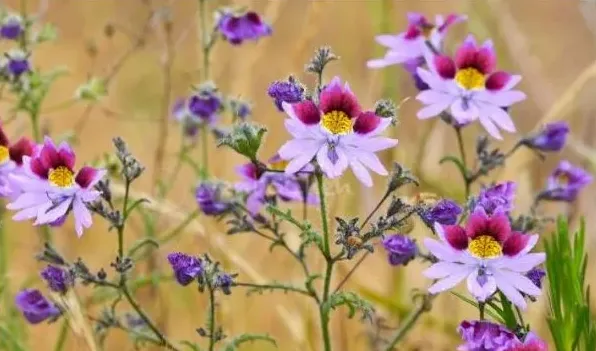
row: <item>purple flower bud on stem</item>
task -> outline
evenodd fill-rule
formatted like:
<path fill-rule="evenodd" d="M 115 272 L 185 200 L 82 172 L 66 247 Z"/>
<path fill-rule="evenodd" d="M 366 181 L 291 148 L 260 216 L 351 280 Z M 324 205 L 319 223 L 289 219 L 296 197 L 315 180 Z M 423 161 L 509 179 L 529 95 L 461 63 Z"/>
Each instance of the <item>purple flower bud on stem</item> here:
<path fill-rule="evenodd" d="M 69 273 L 65 270 L 59 267 L 52 265 L 48 265 L 41 273 L 42 278 L 47 282 L 48 286 L 52 291 L 64 294 L 69 288 L 73 284 L 73 280 Z"/>
<path fill-rule="evenodd" d="M 522 141 L 523 144 L 533 149 L 540 151 L 549 152 L 560 151 L 565 145 L 570 130 L 567 122 L 562 121 L 546 124 L 544 127 L 539 133 Z"/>
<path fill-rule="evenodd" d="M 268 89 L 268 95 L 274 99 L 274 103 L 279 111 L 283 111 L 282 104 L 283 102 L 290 103 L 296 103 L 304 100 L 304 87 L 294 80 L 293 79 L 288 81 L 276 81 L 271 84 Z"/>
<path fill-rule="evenodd" d="M 226 212 L 230 208 L 230 204 L 222 200 L 221 195 L 221 191 L 220 187 L 215 184 L 206 182 L 199 185 L 196 190 L 195 196 L 200 209 L 204 214 L 214 216 L 222 214 Z"/>
<path fill-rule="evenodd" d="M 536 267 L 526 273 L 526 277 L 532 281 L 538 288 L 542 288 L 542 281 L 545 276 L 546 276 L 546 272 L 541 268 Z"/>
<path fill-rule="evenodd" d="M 176 252 L 168 255 L 168 260 L 174 271 L 175 276 L 177 281 L 180 285 L 185 286 L 191 283 L 192 281 L 203 273 L 203 268 L 202 261 L 198 258 L 184 254 L 185 253 Z"/>
<path fill-rule="evenodd" d="M 452 225 L 456 224 L 459 216 L 462 212 L 462 208 L 455 202 L 448 199 L 444 199 L 439 201 L 435 206 L 427 210 L 422 213 L 422 219 L 431 227 L 437 222 L 443 225 Z"/>
<path fill-rule="evenodd" d="M 415 258 L 418 252 L 418 249 L 415 242 L 407 236 L 399 234 L 395 234 L 384 238 L 382 243 L 385 249 L 389 254 L 388 258 L 390 264 L 395 266 L 400 265 L 406 265 L 410 261 Z"/>
<path fill-rule="evenodd" d="M 14 15 L 9 15 L 4 18 L 0 24 L 0 37 L 5 39 L 14 40 L 18 39 L 23 32 L 24 28 L 22 19 L 18 16 Z"/>
<path fill-rule="evenodd" d="M 227 41 L 234 45 L 240 45 L 243 41 L 250 40 L 257 40 L 262 37 L 268 36 L 272 34 L 272 29 L 270 25 L 262 20 L 260 16 L 256 13 L 251 11 L 243 14 L 224 13 L 220 19 L 217 27 L 219 31 Z"/>
<path fill-rule="evenodd" d="M 24 289 L 16 295 L 15 302 L 17 307 L 22 313 L 29 323 L 34 324 L 40 323 L 48 319 L 58 317 L 61 313 L 61 312 L 56 305 L 44 297 L 39 290 L 33 289 Z"/>

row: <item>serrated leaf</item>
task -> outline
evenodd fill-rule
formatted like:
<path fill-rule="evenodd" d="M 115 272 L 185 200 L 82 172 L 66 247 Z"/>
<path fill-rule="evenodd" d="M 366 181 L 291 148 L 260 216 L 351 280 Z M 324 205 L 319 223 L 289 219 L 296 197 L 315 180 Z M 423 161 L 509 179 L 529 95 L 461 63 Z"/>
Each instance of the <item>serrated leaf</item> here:
<path fill-rule="evenodd" d="M 268 335 L 264 334 L 242 334 L 233 338 L 232 338 L 224 348 L 224 351 L 233 351 L 237 350 L 239 346 L 245 343 L 250 342 L 260 341 L 267 342 L 277 347 L 277 343 L 273 338 Z"/>
<path fill-rule="evenodd" d="M 374 313 L 374 308 L 369 302 L 363 299 L 354 292 L 338 292 L 329 296 L 329 298 L 322 304 L 323 313 L 330 313 L 330 311 L 342 306 L 348 307 L 348 317 L 353 318 L 357 312 L 360 312 L 363 320 L 366 319 L 371 320 Z"/>

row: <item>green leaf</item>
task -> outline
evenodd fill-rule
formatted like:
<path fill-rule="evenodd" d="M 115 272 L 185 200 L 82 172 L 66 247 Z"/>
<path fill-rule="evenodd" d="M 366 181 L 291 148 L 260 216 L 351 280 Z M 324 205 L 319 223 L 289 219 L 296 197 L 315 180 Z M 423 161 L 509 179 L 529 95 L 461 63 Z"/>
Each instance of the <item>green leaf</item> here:
<path fill-rule="evenodd" d="M 501 324 L 505 324 L 505 322 L 499 314 L 495 312 L 495 311 L 490 305 L 486 305 L 485 308 L 485 312 L 486 314 L 494 319 Z M 450 293 L 465 302 L 476 308 L 479 306 L 477 302 L 466 297 L 457 292 L 451 291 Z"/>
<path fill-rule="evenodd" d="M 443 157 L 438 163 L 442 164 L 446 162 L 450 162 L 454 164 L 458 169 L 463 177 L 467 179 L 468 173 L 466 167 L 460 159 L 454 156 L 450 155 Z"/>
<path fill-rule="evenodd" d="M 267 130 L 266 128 L 254 123 L 243 122 L 235 125 L 230 133 L 218 139 L 217 146 L 228 146 L 240 154 L 250 159 L 251 161 L 256 162 L 257 158 L 256 156 L 262 142 L 262 140 Z"/>
<path fill-rule="evenodd" d="M 198 344 L 197 343 L 193 343 L 189 341 L 182 341 L 181 344 L 188 347 L 190 349 L 194 351 L 200 351 L 202 350 Z"/>
<path fill-rule="evenodd" d="M 37 35 L 36 39 L 37 43 L 41 43 L 49 41 L 54 41 L 57 37 L 58 35 L 57 30 L 55 26 L 49 23 L 46 23 L 41 29 Z"/>
<path fill-rule="evenodd" d="M 75 97 L 78 99 L 90 102 L 96 102 L 100 100 L 107 95 L 107 87 L 105 79 L 100 78 L 96 77 L 92 77 L 85 83 L 78 87 L 75 93 Z"/>
<path fill-rule="evenodd" d="M 348 317 L 353 318 L 357 312 L 360 312 L 363 320 L 367 319 L 371 320 L 374 313 L 374 308 L 369 302 L 363 299 L 354 292 L 338 292 L 333 294 L 323 303 L 322 307 L 323 313 L 327 314 L 331 311 L 341 306 L 346 306 L 348 309 Z"/>
<path fill-rule="evenodd" d="M 237 350 L 239 346 L 245 343 L 249 342 L 260 341 L 267 342 L 271 344 L 277 348 L 277 343 L 273 338 L 268 335 L 264 334 L 246 334 L 242 334 L 233 338 L 228 342 L 224 348 L 224 351 L 233 351 Z"/>

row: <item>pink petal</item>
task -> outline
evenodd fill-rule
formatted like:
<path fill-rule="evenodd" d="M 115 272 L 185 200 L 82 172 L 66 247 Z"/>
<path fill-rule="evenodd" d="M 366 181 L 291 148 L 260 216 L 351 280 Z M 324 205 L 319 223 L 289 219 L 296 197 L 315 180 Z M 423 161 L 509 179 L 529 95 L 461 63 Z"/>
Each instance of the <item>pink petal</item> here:
<path fill-rule="evenodd" d="M 359 115 L 361 111 L 361 108 L 355 95 L 348 89 L 342 89 L 342 87 L 336 84 L 329 84 L 321 93 L 319 107 L 324 114 L 333 111 L 341 111 L 346 113 L 349 117 L 353 118 Z"/>
<path fill-rule="evenodd" d="M 476 60 L 476 55 L 477 49 L 475 43 L 467 41 L 460 46 L 456 52 L 455 58 L 455 62 L 456 66 L 460 69 L 470 67 L 474 67 Z"/>
<path fill-rule="evenodd" d="M 468 246 L 468 238 L 466 234 L 465 229 L 457 225 L 444 225 L 443 228 L 444 233 L 446 242 L 453 248 L 456 250 L 465 250 Z"/>
<path fill-rule="evenodd" d="M 482 73 L 486 75 L 491 73 L 495 69 L 496 63 L 496 56 L 492 46 L 484 46 L 476 52 L 475 58 L 475 62 L 474 67 L 478 69 Z"/>
<path fill-rule="evenodd" d="M 433 59 L 433 64 L 436 71 L 443 79 L 453 79 L 456 73 L 456 69 L 454 61 L 450 57 L 443 55 L 436 55 Z"/>
<path fill-rule="evenodd" d="M 505 241 L 503 244 L 503 253 L 508 256 L 514 256 L 521 252 L 527 245 L 528 241 L 530 237 L 526 235 L 519 232 L 513 232 Z"/>
<path fill-rule="evenodd" d="M 443 23 L 441 23 L 438 29 L 441 33 L 442 32 L 446 30 L 452 25 L 465 21 L 468 17 L 464 15 L 450 14 L 449 14 Z"/>
<path fill-rule="evenodd" d="M 83 188 L 88 188 L 91 183 L 97 174 L 98 170 L 92 167 L 86 166 L 82 168 L 81 168 L 77 174 L 75 178 L 75 182 L 80 186 Z"/>
<path fill-rule="evenodd" d="M 319 109 L 313 102 L 309 100 L 304 101 L 292 104 L 291 105 L 295 116 L 306 125 L 311 125 L 316 124 L 320 122 L 321 117 Z"/>
<path fill-rule="evenodd" d="M 418 38 L 422 35 L 422 33 L 419 28 L 418 25 L 414 25 L 412 24 L 408 26 L 406 31 L 404 34 L 404 39 L 407 40 L 414 40 Z"/>
<path fill-rule="evenodd" d="M 498 71 L 493 73 L 486 79 L 485 85 L 486 89 L 491 90 L 499 90 L 503 89 L 510 80 L 512 76 L 508 73 L 503 71 Z"/>
<path fill-rule="evenodd" d="M 381 117 L 377 116 L 374 112 L 370 111 L 360 113 L 353 126 L 354 131 L 359 134 L 367 134 L 371 132 L 377 128 L 381 122 Z"/>

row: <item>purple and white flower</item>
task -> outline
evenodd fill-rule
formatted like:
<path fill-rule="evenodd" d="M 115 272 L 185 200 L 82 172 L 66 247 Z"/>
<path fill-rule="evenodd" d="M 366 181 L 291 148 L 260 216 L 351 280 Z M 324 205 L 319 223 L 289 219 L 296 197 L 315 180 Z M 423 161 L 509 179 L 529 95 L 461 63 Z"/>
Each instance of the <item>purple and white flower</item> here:
<path fill-rule="evenodd" d="M 241 14 L 236 14 L 229 12 L 224 13 L 219 20 L 217 27 L 219 31 L 227 41 L 234 45 L 239 45 L 244 41 L 249 40 L 253 40 L 255 41 L 262 37 L 269 36 L 272 34 L 272 29 L 270 25 L 261 19 L 261 17 L 256 12 L 251 11 Z"/>
<path fill-rule="evenodd" d="M 445 55 L 427 55 L 427 63 L 430 71 L 419 67 L 417 71 L 419 76 L 430 88 L 418 94 L 416 98 L 426 106 L 417 113 L 418 119 L 425 119 L 437 116 L 448 109 L 456 121 L 463 124 L 478 120 L 491 136 L 498 139 L 502 139 L 499 128 L 509 132 L 515 132 L 516 128 L 506 109 L 518 102 L 524 100 L 526 96 L 523 92 L 512 89 L 522 80 L 520 75 L 512 75 L 503 71 L 496 71 L 496 57 L 491 40 L 486 41 L 482 46 L 478 46 L 473 36 L 469 36 L 456 52 L 455 59 Z"/>
<path fill-rule="evenodd" d="M 37 324 L 49 319 L 53 319 L 61 315 L 60 309 L 52 302 L 45 298 L 39 290 L 33 289 L 25 289 L 18 293 L 15 298 L 15 303 L 17 307 L 21 312 L 27 321 L 32 324 Z"/>
<path fill-rule="evenodd" d="M 575 200 L 581 190 L 593 181 L 593 176 L 582 168 L 574 166 L 570 162 L 563 160 L 559 164 L 548 179 L 546 188 L 539 196 L 541 200 L 562 201 L 570 202 Z"/>
<path fill-rule="evenodd" d="M 12 199 L 18 194 L 18 188 L 13 185 L 9 175 L 12 174 L 21 174 L 23 171 L 23 156 L 32 156 L 37 147 L 34 142 L 25 137 L 20 138 L 16 143 L 11 144 L 2 127 L 0 127 L 0 197 L 4 197 Z"/>
<path fill-rule="evenodd" d="M 528 235 L 512 231 L 508 217 L 501 212 L 489 216 L 480 208 L 470 215 L 465 228 L 458 225 L 445 225 L 435 224 L 435 229 L 440 241 L 426 237 L 424 244 L 431 254 L 439 260 L 424 272 L 425 277 L 439 280 L 429 288 L 429 293 L 436 294 L 451 289 L 467 278 L 467 287 L 471 294 L 479 301 L 484 302 L 499 289 L 511 302 L 522 309 L 526 309 L 526 302 L 522 293 L 531 296 L 539 296 L 541 291 L 525 274 L 545 260 L 545 253 L 529 253 L 534 247 L 538 240 L 538 235 Z"/>
<path fill-rule="evenodd" d="M 379 35 L 374 39 L 380 44 L 388 48 L 388 50 L 383 58 L 371 60 L 366 63 L 369 68 L 381 68 L 391 65 L 407 63 L 408 61 L 420 59 L 428 50 L 427 41 L 437 49 L 441 47 L 443 40 L 448 28 L 452 25 L 466 20 L 466 16 L 453 14 L 449 14 L 446 18 L 440 15 L 436 16 L 434 25 L 423 14 L 413 12 L 408 14 L 408 26 L 405 32 L 395 35 Z"/>
<path fill-rule="evenodd" d="M 285 121 L 285 127 L 294 138 L 285 143 L 278 152 L 281 158 L 290 161 L 285 170 L 287 174 L 294 174 L 315 159 L 327 177 L 334 178 L 341 176 L 349 166 L 360 182 L 369 187 L 373 185 L 372 179 L 367 168 L 381 175 L 388 175 L 387 171 L 374 153 L 396 146 L 397 140 L 379 136 L 391 123 L 391 119 L 378 117 L 373 111 L 363 111 L 355 96 L 350 89 L 347 83 L 342 87 L 339 77 L 335 77 L 325 88 L 321 93 L 318 105 L 309 100 L 291 104 L 283 102 L 282 107 L 289 117 Z"/>
<path fill-rule="evenodd" d="M 107 171 L 87 166 L 82 167 L 79 171 L 75 171 L 75 154 L 68 144 L 64 142 L 57 147 L 50 138 L 46 137 L 39 153 L 29 157 L 23 157 L 24 174 L 11 174 L 10 177 L 21 193 L 6 207 L 17 212 L 12 218 L 17 221 L 35 218 L 34 225 L 50 224 L 61 221 L 72 211 L 75 223 L 75 230 L 79 237 L 83 234 L 84 228 L 89 228 L 92 223 L 91 213 L 85 204 L 95 200 L 100 196 L 100 192 L 94 189 L 95 184 L 101 180 Z"/>

